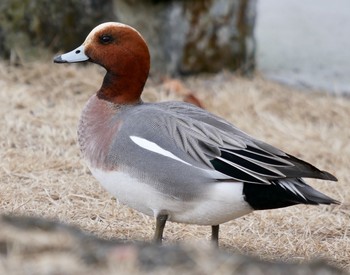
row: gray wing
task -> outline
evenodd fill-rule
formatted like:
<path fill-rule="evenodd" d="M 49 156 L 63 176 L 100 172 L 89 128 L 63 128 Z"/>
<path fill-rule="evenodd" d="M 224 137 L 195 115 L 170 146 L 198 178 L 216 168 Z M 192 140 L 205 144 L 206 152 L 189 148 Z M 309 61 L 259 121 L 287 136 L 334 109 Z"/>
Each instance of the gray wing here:
<path fill-rule="evenodd" d="M 166 102 L 156 105 L 166 111 L 161 116 L 161 125 L 167 125 L 165 130 L 170 139 L 174 141 L 178 149 L 184 152 L 190 157 L 200 166 L 204 165 L 210 169 L 214 169 L 228 176 L 232 179 L 239 181 L 262 184 L 269 184 L 274 180 L 286 178 L 316 178 L 336 181 L 337 179 L 329 173 L 318 169 L 312 165 L 261 141 L 255 139 L 244 133 L 228 122 L 204 110 L 190 104 L 179 102 Z"/>

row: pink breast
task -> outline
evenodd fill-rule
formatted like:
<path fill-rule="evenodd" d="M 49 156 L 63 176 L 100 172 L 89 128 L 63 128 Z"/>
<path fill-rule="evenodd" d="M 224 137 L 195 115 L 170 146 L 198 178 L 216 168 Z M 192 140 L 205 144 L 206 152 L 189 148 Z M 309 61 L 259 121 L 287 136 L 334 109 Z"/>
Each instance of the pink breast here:
<path fill-rule="evenodd" d="M 110 163 L 107 158 L 113 139 L 117 137 L 118 130 L 121 124 L 121 121 L 115 118 L 118 112 L 118 105 L 99 99 L 94 95 L 88 101 L 82 113 L 78 128 L 78 140 L 83 156 L 91 167 L 98 168 L 105 170 L 117 170 L 117 163 Z"/>

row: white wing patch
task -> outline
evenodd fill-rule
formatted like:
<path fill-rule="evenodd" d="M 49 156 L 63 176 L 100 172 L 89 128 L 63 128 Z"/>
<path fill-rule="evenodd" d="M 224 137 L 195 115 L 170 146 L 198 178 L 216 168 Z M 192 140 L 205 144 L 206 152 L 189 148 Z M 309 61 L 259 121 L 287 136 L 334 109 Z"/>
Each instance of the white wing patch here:
<path fill-rule="evenodd" d="M 176 156 L 172 153 L 164 149 L 155 143 L 147 140 L 146 139 L 135 136 L 130 136 L 130 139 L 136 144 L 142 148 L 153 152 L 170 158 L 183 163 L 187 165 L 192 166 L 190 163 L 184 161 Z"/>
<path fill-rule="evenodd" d="M 214 179 L 232 179 L 232 177 L 226 175 L 220 172 L 213 169 L 205 169 L 194 166 L 191 164 L 179 158 L 172 153 L 164 149 L 155 143 L 147 140 L 146 139 L 135 136 L 130 136 L 130 139 L 136 144 L 142 148 L 153 152 L 170 158 L 185 164 L 201 170 L 207 173 L 208 176 Z"/>

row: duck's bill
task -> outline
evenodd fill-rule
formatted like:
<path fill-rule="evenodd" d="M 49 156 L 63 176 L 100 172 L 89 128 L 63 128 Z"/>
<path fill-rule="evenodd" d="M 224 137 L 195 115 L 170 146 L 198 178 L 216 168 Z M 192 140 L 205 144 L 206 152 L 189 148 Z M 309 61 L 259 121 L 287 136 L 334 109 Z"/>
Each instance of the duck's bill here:
<path fill-rule="evenodd" d="M 87 61 L 89 58 L 85 53 L 83 44 L 81 46 L 72 51 L 69 52 L 55 57 L 54 59 L 54 63 L 73 63 Z"/>

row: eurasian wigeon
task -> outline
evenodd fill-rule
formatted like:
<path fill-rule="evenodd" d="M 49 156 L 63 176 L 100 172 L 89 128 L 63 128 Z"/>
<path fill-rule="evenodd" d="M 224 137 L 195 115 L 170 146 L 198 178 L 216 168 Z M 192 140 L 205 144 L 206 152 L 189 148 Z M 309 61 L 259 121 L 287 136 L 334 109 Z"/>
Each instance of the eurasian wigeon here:
<path fill-rule="evenodd" d="M 257 210 L 280 208 L 298 204 L 331 204 L 339 202 L 321 193 L 305 183 L 302 178 L 313 178 L 336 181 L 333 175 L 246 134 L 227 121 L 196 106 L 182 102 L 145 103 L 140 98 L 149 73 L 150 57 L 147 45 L 140 33 L 133 28 L 124 24 L 111 22 L 102 24 L 93 29 L 81 46 L 74 50 L 56 57 L 54 63 L 68 63 L 90 61 L 104 67 L 107 71 L 100 89 L 88 101 L 82 113 L 78 129 L 78 138 L 81 151 L 93 175 L 107 190 L 121 202 L 145 214 L 156 218 L 155 242 L 161 242 L 166 221 L 204 225 L 210 225 L 212 229 L 212 240 L 218 244 L 219 225 Z"/>

